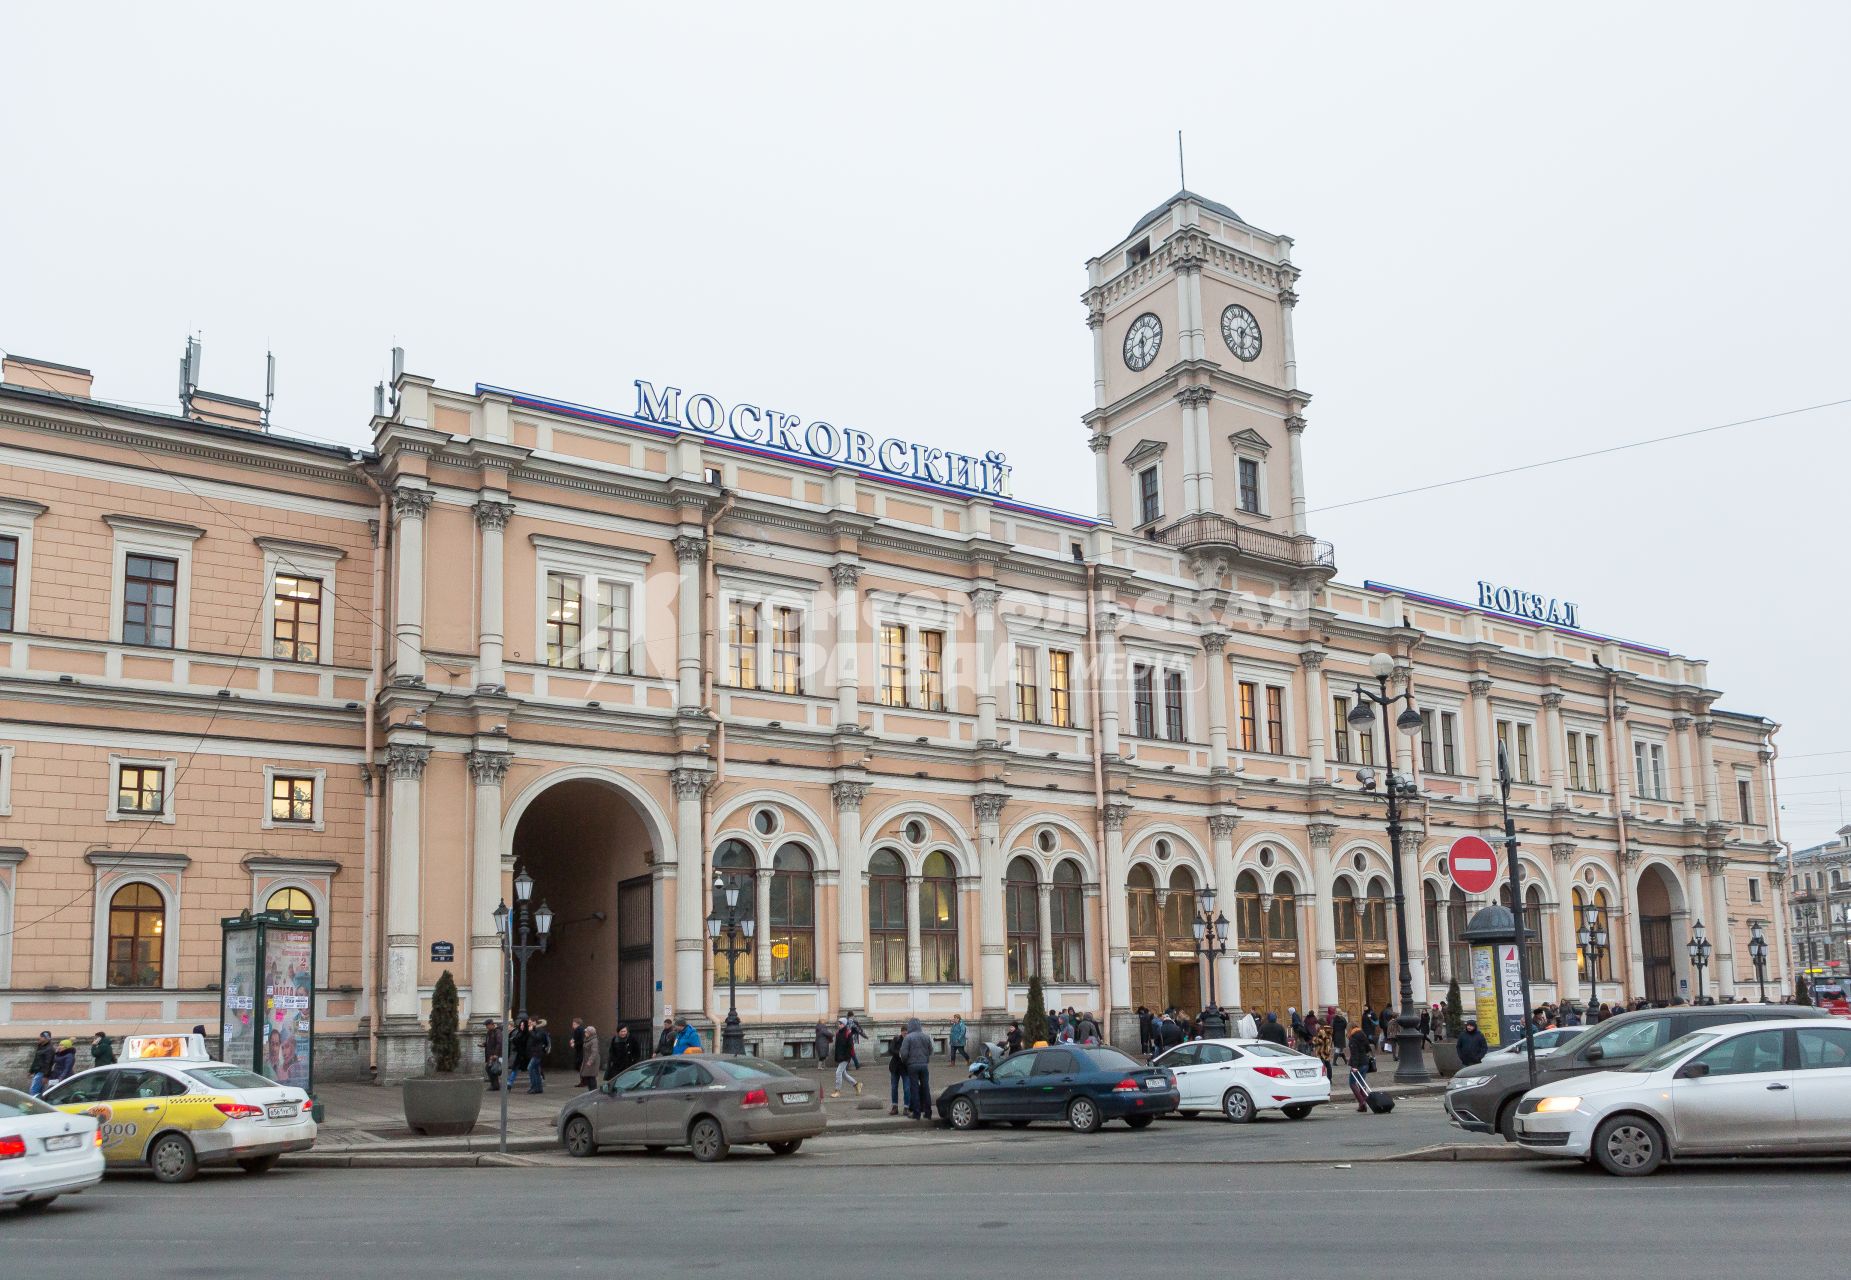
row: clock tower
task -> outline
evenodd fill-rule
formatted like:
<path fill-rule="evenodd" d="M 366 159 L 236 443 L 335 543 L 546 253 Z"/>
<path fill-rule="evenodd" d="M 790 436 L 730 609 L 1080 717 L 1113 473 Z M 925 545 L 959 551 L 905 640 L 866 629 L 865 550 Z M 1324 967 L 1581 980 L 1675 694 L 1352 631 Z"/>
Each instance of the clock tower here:
<path fill-rule="evenodd" d="M 1096 513 L 1118 529 L 1187 549 L 1213 544 L 1281 567 L 1328 568 L 1328 551 L 1306 537 L 1301 444 L 1309 395 L 1298 387 L 1292 327 L 1297 271 L 1290 260 L 1291 239 L 1253 227 L 1227 206 L 1183 189 L 1144 216 L 1110 251 L 1087 262 L 1088 288 L 1083 296 L 1094 347 L 1094 406 L 1083 418 L 1096 459 Z"/>

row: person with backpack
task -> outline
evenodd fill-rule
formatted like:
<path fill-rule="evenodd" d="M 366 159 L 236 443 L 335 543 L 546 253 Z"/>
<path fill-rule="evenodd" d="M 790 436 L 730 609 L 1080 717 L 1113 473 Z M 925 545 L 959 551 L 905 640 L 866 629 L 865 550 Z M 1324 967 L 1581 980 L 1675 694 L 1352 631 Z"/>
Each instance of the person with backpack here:
<path fill-rule="evenodd" d="M 831 1096 L 840 1097 L 844 1082 L 852 1084 L 857 1095 L 862 1092 L 862 1085 L 849 1071 L 854 1052 L 852 1035 L 847 1016 L 839 1019 L 832 1047 L 832 1055 L 835 1062 L 835 1086 Z"/>
<path fill-rule="evenodd" d="M 1350 1084 L 1357 1101 L 1357 1111 L 1364 1114 L 1370 1110 L 1368 1102 L 1370 1092 L 1367 1077 L 1371 1064 L 1372 1038 L 1360 1024 L 1350 1035 L 1347 1048 L 1350 1067 Z"/>
<path fill-rule="evenodd" d="M 527 1036 L 526 1051 L 528 1060 L 529 1094 L 540 1094 L 544 1092 L 544 1060 L 551 1050 L 552 1043 L 546 1020 L 542 1018 L 533 1020 Z"/>

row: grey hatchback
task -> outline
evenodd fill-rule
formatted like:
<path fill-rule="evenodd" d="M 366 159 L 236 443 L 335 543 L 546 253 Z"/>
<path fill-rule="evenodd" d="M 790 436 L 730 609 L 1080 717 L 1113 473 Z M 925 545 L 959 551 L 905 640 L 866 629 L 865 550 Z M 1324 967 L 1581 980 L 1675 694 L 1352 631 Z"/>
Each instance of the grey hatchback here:
<path fill-rule="evenodd" d="M 777 1156 L 796 1153 L 804 1139 L 822 1133 L 826 1126 L 819 1085 L 770 1062 L 750 1056 L 703 1055 L 655 1058 L 633 1066 L 598 1088 L 567 1101 L 556 1119 L 557 1136 L 568 1153 L 576 1157 L 591 1157 L 601 1146 L 640 1145 L 652 1151 L 687 1145 L 700 1162 L 723 1160 L 733 1145 L 765 1144 Z"/>
<path fill-rule="evenodd" d="M 1721 1024 L 1779 1018 L 1817 1017 L 1817 1009 L 1799 1006 L 1736 1003 L 1647 1009 L 1619 1015 L 1589 1027 L 1548 1053 L 1536 1053 L 1536 1087 L 1596 1071 L 1619 1069 L 1694 1029 Z M 1530 1089 L 1526 1055 L 1496 1054 L 1473 1066 L 1462 1067 L 1449 1083 L 1443 1105 L 1452 1122 L 1467 1131 L 1499 1133 L 1508 1140 L 1515 1140 L 1514 1126 L 1518 1102 Z"/>

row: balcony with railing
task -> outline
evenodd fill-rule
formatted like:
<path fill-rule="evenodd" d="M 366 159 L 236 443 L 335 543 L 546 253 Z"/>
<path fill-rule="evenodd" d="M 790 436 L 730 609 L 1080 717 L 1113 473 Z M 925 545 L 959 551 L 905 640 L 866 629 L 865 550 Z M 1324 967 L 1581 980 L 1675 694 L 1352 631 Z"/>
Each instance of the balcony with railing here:
<path fill-rule="evenodd" d="M 1257 560 L 1304 569 L 1335 570 L 1334 549 L 1331 543 L 1304 535 L 1293 535 L 1241 524 L 1225 516 L 1213 513 L 1201 513 L 1184 517 L 1165 527 L 1149 531 L 1151 540 L 1188 552 L 1227 551 Z"/>

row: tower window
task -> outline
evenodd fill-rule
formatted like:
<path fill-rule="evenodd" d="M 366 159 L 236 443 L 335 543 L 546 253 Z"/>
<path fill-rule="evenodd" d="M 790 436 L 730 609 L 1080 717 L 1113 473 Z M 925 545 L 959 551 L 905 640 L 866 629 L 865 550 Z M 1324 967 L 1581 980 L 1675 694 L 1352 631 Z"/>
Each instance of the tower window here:
<path fill-rule="evenodd" d="M 1149 237 L 1129 247 L 1126 253 L 1126 266 L 1131 267 L 1148 259 L 1150 255 L 1150 246 Z"/>
<path fill-rule="evenodd" d="M 1260 512 L 1259 462 L 1249 458 L 1239 458 L 1238 463 L 1239 493 L 1239 504 L 1242 511 L 1256 514 Z"/>
<path fill-rule="evenodd" d="M 1158 469 L 1153 466 L 1140 471 L 1138 477 L 1139 525 L 1154 523 L 1161 515 Z"/>

